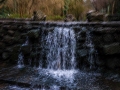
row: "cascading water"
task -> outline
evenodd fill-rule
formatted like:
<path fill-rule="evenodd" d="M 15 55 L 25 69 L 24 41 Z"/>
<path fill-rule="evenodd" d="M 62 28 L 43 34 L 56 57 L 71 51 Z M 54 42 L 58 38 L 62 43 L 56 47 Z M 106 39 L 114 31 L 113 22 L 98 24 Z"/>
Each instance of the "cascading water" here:
<path fill-rule="evenodd" d="M 21 51 L 18 56 L 18 68 L 20 68 L 24 67 L 24 64 L 23 59 L 24 61 L 24 57 Z"/>
<path fill-rule="evenodd" d="M 47 38 L 47 42 L 46 42 L 48 46 L 48 52 L 47 57 L 48 67 L 46 68 L 50 69 L 61 70 L 66 70 L 75 69 L 75 50 L 76 44 L 75 35 L 73 30 L 69 28 L 55 28 L 53 32 L 49 32 Z"/>
<path fill-rule="evenodd" d="M 24 56 L 22 52 L 21 51 L 21 46 L 20 48 L 18 58 L 18 60 L 17 64 L 18 68 L 21 68 L 25 66 L 24 63 Z M 26 37 L 25 43 L 22 44 L 22 46 L 25 46 L 29 44 L 28 37 Z"/>
<path fill-rule="evenodd" d="M 52 31 L 48 31 L 48 34 L 47 35 L 43 35 L 42 40 L 46 41 L 42 47 L 47 47 L 46 55 L 47 67 L 48 72 L 54 75 L 56 78 L 64 76 L 69 79 L 72 78 L 73 74 L 76 72 L 75 67 L 76 67 L 75 56 L 76 42 L 74 30 L 70 28 L 58 27 L 57 27 Z M 40 66 L 39 67 L 43 66 L 41 61 L 43 60 L 40 60 L 40 64 L 39 64 Z M 41 50 L 43 51 L 42 54 L 44 52 L 44 48 Z M 43 38 L 44 36 L 45 40 Z"/>
<path fill-rule="evenodd" d="M 48 29 L 47 34 L 44 30 L 41 32 L 40 39 L 40 47 L 41 49 L 39 59 L 39 66 L 37 70 L 38 70 L 39 74 L 39 76 L 33 80 L 34 82 L 32 83 L 34 88 L 34 85 L 40 83 L 41 85 L 40 81 L 41 81 L 43 85 L 52 81 L 51 89 L 49 90 L 60 90 L 60 88 L 61 86 L 70 84 L 69 87 L 74 81 L 74 74 L 78 71 L 74 68 L 76 68 L 75 56 L 76 42 L 74 30 L 72 28 L 56 27 L 54 29 L 49 31 Z M 58 83 L 58 84 L 56 83 L 57 81 Z M 46 65 L 43 64 L 45 63 Z"/>
<path fill-rule="evenodd" d="M 9 76 L 5 73 L 7 80 L 13 80 L 13 82 L 11 83 L 16 83 L 20 85 L 22 84 L 24 86 L 24 84 L 29 87 L 21 87 L 20 87 L 15 84 L 15 86 L 11 85 L 1 90 L 107 90 L 112 90 L 105 86 L 106 87 L 100 85 L 102 81 L 100 83 L 97 83 L 98 79 L 95 78 L 100 77 L 100 74 L 92 73 L 85 72 L 76 70 L 76 58 L 75 56 L 79 55 L 80 58 L 77 58 L 82 64 L 79 63 L 79 65 L 83 65 L 84 67 L 84 61 L 88 68 L 90 64 L 90 69 L 93 69 L 95 66 L 95 62 L 97 53 L 94 46 L 92 39 L 91 28 L 89 32 L 86 27 L 79 27 L 78 25 L 77 30 L 73 27 L 63 27 L 57 26 L 59 27 L 50 27 L 50 29 L 49 29 L 45 27 L 41 29 L 40 27 L 38 30 L 41 30 L 40 34 L 38 38 L 29 38 L 30 43 L 27 36 L 25 43 L 22 44 L 19 51 L 18 60 L 18 68 L 14 68 L 10 70 L 14 71 L 10 73 L 10 78 L 7 77 Z M 25 51 L 26 47 L 29 53 L 25 54 Z M 75 49 L 79 49 L 81 51 L 76 53 Z M 37 33 L 31 32 L 33 36 Z M 28 66 L 24 68 L 25 64 L 30 65 Z M 76 46 L 76 37 L 78 41 Z M 76 31 L 76 36 L 74 32 L 74 31 Z M 35 41 L 31 41 L 35 39 L 37 39 Z M 29 67 L 29 66 L 31 66 L 33 67 Z"/>
<path fill-rule="evenodd" d="M 88 56 L 88 61 L 90 64 L 90 69 L 94 69 L 95 67 L 95 60 L 99 58 L 98 57 L 97 55 L 98 55 L 97 51 L 96 51 L 92 40 L 91 31 L 87 31 L 86 34 L 86 46 L 87 46 L 89 50 L 88 51 L 89 55 Z"/>

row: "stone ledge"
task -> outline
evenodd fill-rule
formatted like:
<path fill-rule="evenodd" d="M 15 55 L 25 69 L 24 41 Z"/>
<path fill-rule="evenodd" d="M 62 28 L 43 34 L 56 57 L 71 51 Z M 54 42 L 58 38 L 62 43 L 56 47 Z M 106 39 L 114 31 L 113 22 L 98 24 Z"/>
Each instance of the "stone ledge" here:
<path fill-rule="evenodd" d="M 65 27 L 69 26 L 73 27 L 71 26 L 88 26 L 89 27 L 91 26 L 94 27 L 92 26 L 97 27 L 120 27 L 120 21 L 110 22 L 64 22 L 60 21 L 62 22 L 50 21 L 44 21 L 46 22 L 42 21 L 32 21 L 28 19 L 29 20 L 25 19 L 11 19 L 13 20 L 9 19 L 8 20 L 6 19 L 0 19 L 0 24 L 8 25 L 11 24 L 17 24 L 30 25 L 28 24 L 33 25 L 39 25 L 43 27 L 44 26 L 57 26 L 55 25 L 60 26 L 65 26 Z"/>

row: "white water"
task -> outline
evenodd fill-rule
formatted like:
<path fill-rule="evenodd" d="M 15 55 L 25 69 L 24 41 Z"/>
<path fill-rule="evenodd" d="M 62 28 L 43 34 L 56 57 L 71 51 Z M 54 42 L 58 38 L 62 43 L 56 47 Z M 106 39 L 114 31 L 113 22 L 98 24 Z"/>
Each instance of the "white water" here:
<path fill-rule="evenodd" d="M 22 52 L 21 51 L 21 46 L 19 52 L 20 50 L 20 52 L 18 56 L 18 60 L 17 64 L 18 68 L 23 68 L 25 66 L 24 63 L 24 56 Z M 28 38 L 27 36 L 26 41 L 21 45 L 24 46 L 25 46 L 29 44 Z"/>
<path fill-rule="evenodd" d="M 41 85 L 43 85 L 43 87 L 34 89 L 34 90 L 61 90 L 60 86 L 67 87 L 76 88 L 78 82 L 79 83 L 77 88 L 84 90 L 84 88 L 88 88 L 86 90 L 91 87 L 91 82 L 94 81 L 94 78 L 89 77 L 88 72 L 87 74 L 77 72 L 76 67 L 75 52 L 76 46 L 76 42 L 74 30 L 70 28 L 57 27 L 52 31 L 48 31 L 47 35 L 46 33 L 45 35 L 43 31 L 42 33 L 43 35 L 41 39 L 41 44 L 42 48 L 41 52 L 46 54 L 46 60 L 45 60 L 42 58 L 44 54 L 41 54 L 40 57 L 39 62 L 39 66 L 38 70 L 36 70 L 36 72 L 39 71 L 39 76 L 38 74 L 35 78 L 33 77 L 32 76 L 33 80 L 32 84 L 33 86 L 30 88 L 34 88 L 34 84 L 35 86 L 36 84 Z M 92 68 L 94 67 L 95 55 L 96 51 L 94 47 L 94 45 L 92 41 L 92 37 L 89 31 L 86 34 L 86 43 L 85 43 L 89 50 L 89 53 L 88 60 L 90 63 L 90 68 Z M 21 51 L 18 57 L 18 67 L 20 68 L 24 67 L 24 61 L 23 63 L 24 57 L 24 56 Z M 14 86 L 16 87 L 9 87 L 13 90 L 30 90 L 26 88 L 21 88 Z M 49 89 L 45 89 L 47 88 L 45 86 L 48 81 L 50 82 L 50 87 Z M 43 65 L 44 61 L 47 61 L 46 66 L 48 67 L 44 68 Z M 29 43 L 27 40 L 22 46 L 28 45 Z M 32 59 L 28 60 L 30 61 L 29 63 L 31 66 L 32 60 Z M 35 63 L 37 59 L 38 58 L 34 58 Z M 76 75 L 78 75 L 79 78 L 76 78 Z M 36 68 L 35 64 L 33 67 L 36 69 Z M 37 51 L 37 47 L 35 51 L 36 53 Z M 97 90 L 99 90 L 97 86 L 97 89 L 95 88 Z M 68 90 L 70 89 L 66 89 L 64 90 Z M 94 88 L 92 85 L 93 89 L 94 89 Z M 47 50 L 46 48 L 47 46 Z M 78 74 L 76 73 L 80 73 Z M 75 73 L 75 77 L 74 75 Z M 77 81 L 77 83 L 75 82 Z M 72 88 L 71 90 L 73 90 Z M 91 88 L 90 90 L 92 90 Z M 39 83 L 40 81 L 40 84 Z"/>
<path fill-rule="evenodd" d="M 62 77 L 66 77 L 66 79 L 69 79 L 73 80 L 73 76 L 75 72 L 76 74 L 75 66 L 76 68 L 75 56 L 76 42 L 74 30 L 73 30 L 70 28 L 56 27 L 53 32 L 49 32 L 47 36 L 46 37 L 46 43 L 48 47 L 47 58 L 47 68 L 49 72 L 50 73 L 52 74 L 54 78 L 60 79 Z"/>
<path fill-rule="evenodd" d="M 47 38 L 47 42 L 46 42 L 48 46 L 48 50 L 49 48 L 47 56 L 48 65 L 47 67 L 48 69 L 61 70 L 66 70 L 75 69 L 76 64 L 75 61 L 75 52 L 76 44 L 75 35 L 73 30 L 69 28 L 60 28 L 62 27 L 58 28 L 56 27 L 53 32 L 49 32 Z"/>
<path fill-rule="evenodd" d="M 86 34 L 86 45 L 89 49 L 89 53 L 88 60 L 90 64 L 90 69 L 96 68 L 95 67 L 95 60 L 98 59 L 97 52 L 95 49 L 92 39 L 92 37 L 90 31 L 87 31 Z"/>
<path fill-rule="evenodd" d="M 24 63 L 23 60 L 24 62 L 24 57 L 21 51 L 20 54 L 18 56 L 18 68 L 20 68 L 24 67 Z"/>

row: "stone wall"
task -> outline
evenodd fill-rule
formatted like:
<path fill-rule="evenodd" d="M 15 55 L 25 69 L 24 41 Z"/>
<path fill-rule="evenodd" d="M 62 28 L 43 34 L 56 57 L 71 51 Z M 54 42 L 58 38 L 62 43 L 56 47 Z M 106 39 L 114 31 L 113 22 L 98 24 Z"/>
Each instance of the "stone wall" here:
<path fill-rule="evenodd" d="M 71 27 L 75 30 L 77 43 L 76 48 L 76 53 L 77 67 L 81 69 L 97 69 L 106 70 L 104 69 L 111 70 L 120 71 L 120 26 L 120 22 L 98 22 L 100 23 L 93 22 L 87 23 L 89 22 L 66 22 L 68 23 L 62 22 L 41 22 L 37 21 L 17 20 L 0 20 L 0 62 L 4 62 L 12 64 L 16 64 L 18 59 L 18 55 L 20 54 L 20 51 L 22 51 L 26 64 L 28 63 L 30 58 L 39 58 L 37 57 L 41 54 L 40 53 L 41 47 L 39 47 L 42 42 L 37 43 L 41 38 L 42 33 L 43 29 L 46 33 L 46 31 L 54 30 L 55 27 Z M 23 45 L 26 44 L 26 41 L 29 37 L 29 45 Z M 36 48 L 38 49 L 37 53 L 30 53 L 32 52 L 36 52 Z M 35 63 L 34 61 L 31 63 Z M 44 57 L 43 57 L 44 59 L 46 58 Z"/>

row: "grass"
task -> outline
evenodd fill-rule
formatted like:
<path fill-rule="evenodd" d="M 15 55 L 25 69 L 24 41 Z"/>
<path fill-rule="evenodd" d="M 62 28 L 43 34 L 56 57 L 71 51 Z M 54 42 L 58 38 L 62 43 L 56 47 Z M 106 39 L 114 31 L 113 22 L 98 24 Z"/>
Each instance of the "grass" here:
<path fill-rule="evenodd" d="M 48 15 L 47 20 L 60 21 L 64 20 L 64 17 L 63 17 L 59 15 L 55 15 L 53 16 L 49 16 Z"/>

